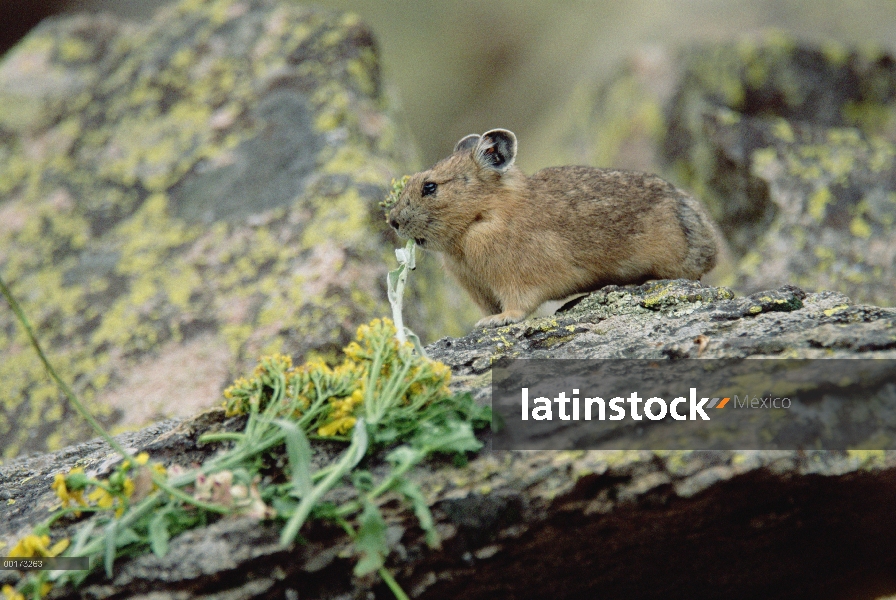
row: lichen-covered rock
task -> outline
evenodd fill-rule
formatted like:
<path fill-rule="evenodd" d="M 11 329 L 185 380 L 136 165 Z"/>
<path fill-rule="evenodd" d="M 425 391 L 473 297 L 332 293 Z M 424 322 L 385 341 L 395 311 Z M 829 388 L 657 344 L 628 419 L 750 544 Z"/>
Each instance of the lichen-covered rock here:
<path fill-rule="evenodd" d="M 869 588 L 879 595 L 896 593 L 891 571 L 896 558 L 891 533 L 896 524 L 891 498 L 896 494 L 896 453 L 869 450 L 841 452 L 675 451 L 484 451 L 461 468 L 444 461 L 431 461 L 413 474 L 431 510 L 443 544 L 430 549 L 411 511 L 390 500 L 382 504 L 390 551 L 386 566 L 410 597 L 435 599 L 515 597 L 738 598 L 864 597 Z M 807 294 L 793 286 L 737 298 L 729 290 L 683 281 L 663 281 L 640 286 L 612 287 L 593 294 L 565 313 L 431 344 L 426 352 L 451 364 L 461 387 L 488 398 L 490 365 L 499 356 L 575 358 L 630 356 L 663 360 L 685 357 L 853 357 L 896 358 L 896 309 L 857 305 L 835 292 Z M 303 542 L 286 548 L 278 545 L 278 523 L 241 518 L 225 520 L 172 538 L 167 556 L 150 554 L 117 561 L 112 579 L 97 571 L 79 590 L 54 590 L 55 598 L 110 598 L 171 595 L 194 598 L 360 598 L 389 593 L 375 578 L 354 578 L 350 541 L 339 526 L 320 523 L 302 529 Z M 110 449 L 93 441 L 47 456 L 17 459 L 0 468 L 0 492 L 17 501 L 0 504 L 0 541 L 20 535 L 27 524 L 43 519 L 55 497 L 49 488 L 53 475 L 76 464 L 101 471 Z M 215 450 L 213 444 L 197 445 L 198 434 L 223 427 L 223 409 L 177 425 L 169 421 L 121 438 L 128 447 L 149 451 L 154 459 L 186 465 Z M 383 457 L 373 456 L 367 466 L 374 470 Z M 701 565 L 701 577 L 693 577 L 695 560 Z"/>
<path fill-rule="evenodd" d="M 692 48 L 681 52 L 645 51 L 632 58 L 606 85 L 577 95 L 569 111 L 581 115 L 564 146 L 574 151 L 563 160 L 661 171 L 690 189 L 706 203 L 724 231 L 737 265 L 722 281 L 746 293 L 787 284 L 841 291 L 860 301 L 886 305 L 896 302 L 896 244 L 892 226 L 896 219 L 896 60 L 881 51 L 847 49 L 831 44 L 820 47 L 804 46 L 780 34 L 771 34 L 760 40 Z"/>
<path fill-rule="evenodd" d="M 873 363 L 879 364 L 863 373 L 863 399 L 886 413 L 894 402 L 892 359 L 896 359 L 896 309 L 855 305 L 843 295 L 831 292 L 809 294 L 791 285 L 738 298 L 726 288 L 707 287 L 691 280 L 658 281 L 639 286 L 607 287 L 583 299 L 580 303 L 549 318 L 534 319 L 512 326 L 476 331 L 461 339 L 443 339 L 431 346 L 430 355 L 452 367 L 458 383 L 483 402 L 493 400 L 506 419 L 519 414 L 519 385 L 530 386 L 530 395 L 543 383 L 550 389 L 570 381 L 584 382 L 586 389 L 600 381 L 603 390 L 613 390 L 613 368 L 606 368 L 606 379 L 591 376 L 600 368 L 579 363 L 560 369 L 547 360 L 521 366 L 502 363 L 503 358 L 548 359 L 647 359 L 651 362 L 686 359 L 774 359 L 748 367 L 737 361 L 713 375 L 702 376 L 703 360 L 660 365 L 653 372 L 667 381 L 696 381 L 712 390 L 731 389 L 733 381 L 759 380 L 776 390 L 789 387 L 798 379 L 801 392 L 813 398 L 827 396 L 830 409 L 823 416 L 811 402 L 802 421 L 783 420 L 769 411 L 751 417 L 750 424 L 736 436 L 723 428 L 683 432 L 647 427 L 634 439 L 627 430 L 603 422 L 598 435 L 592 421 L 565 423 L 554 432 L 548 422 L 544 430 L 509 426 L 507 435 L 495 441 L 496 447 L 521 449 L 636 448 L 792 448 L 797 443 L 826 448 L 871 448 L 892 437 L 893 424 L 872 409 L 867 411 L 839 411 L 849 401 L 849 379 Z M 645 378 L 644 373 L 617 360 L 619 381 Z M 856 436 L 849 439 L 823 433 L 822 425 Z M 883 361 L 841 361 L 820 366 L 819 359 L 887 359 Z M 792 359 L 790 368 L 775 374 L 786 359 Z M 757 440 L 775 440 L 773 446 L 757 446 Z M 493 386 L 493 365 L 499 369 Z"/>
<path fill-rule="evenodd" d="M 162 413 L 188 414 L 215 401 L 223 386 L 261 354 L 279 350 L 299 357 L 313 351 L 326 354 L 345 344 L 358 324 L 387 311 L 384 277 L 394 258 L 378 206 L 391 179 L 414 169 L 412 150 L 396 140 L 396 125 L 385 98 L 373 34 L 356 18 L 269 0 L 183 0 L 140 26 L 97 15 L 46 20 L 0 62 L 0 272 L 23 304 L 59 373 L 108 421 L 134 425 Z M 86 430 L 64 405 L 9 311 L 0 310 L 0 450 L 6 456 L 83 439 Z M 422 276 L 428 304 L 408 319 L 422 334 L 457 331 L 458 311 L 441 310 L 445 278 Z"/>
<path fill-rule="evenodd" d="M 896 300 L 896 144 L 883 138 L 865 136 L 856 128 L 826 128 L 774 119 L 745 119 L 738 122 L 723 122 L 708 116 L 705 127 L 723 160 L 739 153 L 744 144 L 757 144 L 757 148 L 740 164 L 751 171 L 739 176 L 767 194 L 766 214 L 757 216 L 767 228 L 752 245 L 747 245 L 733 285 L 747 291 L 790 283 L 804 287 L 840 290 L 863 301 L 880 305 L 892 305 Z"/>
<path fill-rule="evenodd" d="M 896 358 L 896 309 L 856 305 L 838 292 L 807 293 L 791 285 L 738 298 L 729 289 L 704 286 L 696 281 L 676 280 L 645 283 L 640 286 L 608 286 L 582 299 L 579 303 L 552 316 L 494 329 L 478 329 L 464 338 L 440 340 L 431 346 L 430 356 L 449 365 L 457 375 L 476 378 L 487 373 L 492 365 L 502 357 L 515 358 L 598 359 L 621 358 L 659 359 L 672 358 Z M 488 380 L 475 389 L 486 395 Z"/>

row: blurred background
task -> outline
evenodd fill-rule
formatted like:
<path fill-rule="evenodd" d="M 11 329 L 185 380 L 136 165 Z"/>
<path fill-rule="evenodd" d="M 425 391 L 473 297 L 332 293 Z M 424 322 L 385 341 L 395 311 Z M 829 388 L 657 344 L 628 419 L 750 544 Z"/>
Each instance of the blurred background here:
<path fill-rule="evenodd" d="M 776 27 L 811 42 L 834 41 L 858 45 L 871 44 L 896 52 L 896 0 L 606 0 L 602 1 L 468 0 L 329 0 L 310 3 L 358 13 L 373 29 L 380 43 L 386 80 L 396 89 L 425 166 L 448 154 L 456 140 L 466 134 L 498 127 L 513 129 L 521 140 L 520 166 L 528 172 L 556 163 L 559 154 L 549 130 L 562 121 L 564 106 L 579 84 L 603 79 L 633 51 L 654 45 L 676 45 L 691 41 L 729 39 Z M 107 11 L 139 20 L 147 18 L 168 0 L 4 0 L 0 49 L 4 50 L 42 18 L 58 12 Z"/>

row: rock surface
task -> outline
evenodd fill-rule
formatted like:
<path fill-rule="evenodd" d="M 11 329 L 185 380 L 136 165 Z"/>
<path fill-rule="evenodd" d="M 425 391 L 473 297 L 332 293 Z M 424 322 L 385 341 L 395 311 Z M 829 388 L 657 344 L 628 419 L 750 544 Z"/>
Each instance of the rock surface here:
<path fill-rule="evenodd" d="M 810 290 L 833 289 L 860 301 L 881 305 L 896 303 L 896 140 L 896 59 L 880 51 L 848 49 L 831 44 L 820 47 L 804 45 L 777 33 L 761 39 L 689 49 L 675 53 L 655 49 L 635 56 L 610 82 L 585 88 L 566 112 L 579 115 L 575 128 L 566 132 L 567 161 L 664 172 L 706 202 L 729 242 L 735 266 L 721 281 L 745 293 L 792 283 Z"/>
<path fill-rule="evenodd" d="M 47 20 L 0 62 L 0 272 L 24 306 L 58 370 L 107 422 L 134 427 L 164 414 L 188 415 L 217 401 L 223 387 L 264 353 L 280 350 L 299 357 L 311 352 L 329 354 L 350 340 L 357 325 L 388 311 L 384 281 L 394 246 L 377 206 L 391 179 L 412 170 L 414 151 L 401 142 L 383 88 L 374 36 L 357 18 L 270 0 L 184 0 L 141 25 L 96 15 Z M 86 430 L 63 404 L 10 312 L 0 309 L 0 453 L 6 457 L 85 439 Z M 407 317 L 422 335 L 457 331 L 457 311 L 440 310 L 439 302 L 451 293 L 443 277 L 424 263 L 423 285 L 432 301 Z"/>
<path fill-rule="evenodd" d="M 638 358 L 661 359 L 696 358 L 847 358 L 851 357 L 896 358 L 896 309 L 853 304 L 847 297 L 835 292 L 807 293 L 796 287 L 788 286 L 739 298 L 726 288 L 708 287 L 692 281 L 677 280 L 633 286 L 608 286 L 586 297 L 579 304 L 550 318 L 533 319 L 518 325 L 474 332 L 464 338 L 440 340 L 431 346 L 431 356 L 448 364 L 456 375 L 476 376 L 485 373 L 499 358 Z"/>
<path fill-rule="evenodd" d="M 597 596 L 637 598 L 869 598 L 896 591 L 892 500 L 896 495 L 896 453 L 877 451 L 825 452 L 614 452 L 602 451 L 530 452 L 485 450 L 462 468 L 432 462 L 415 475 L 431 507 L 444 543 L 439 551 L 427 548 L 413 515 L 388 502 L 384 505 L 392 553 L 386 564 L 407 592 L 414 598 L 573 598 Z M 601 290 L 564 314 L 433 343 L 426 351 L 453 366 L 458 386 L 487 398 L 489 366 L 498 356 L 547 357 L 645 357 L 670 360 L 687 356 L 896 357 L 896 310 L 854 304 L 838 293 L 806 294 L 793 286 L 738 299 L 725 289 L 678 281 Z M 339 529 L 317 525 L 303 531 L 307 544 L 284 549 L 278 546 L 276 525 L 237 518 L 176 537 L 166 558 L 149 555 L 118 562 L 112 581 L 96 573 L 79 592 L 60 593 L 58 597 L 105 598 L 170 595 L 186 598 L 267 598 L 272 597 L 335 598 L 388 597 L 389 591 L 378 580 L 353 578 L 348 541 Z M 0 469 L 0 487 L 17 502 L 0 506 L 0 537 L 13 537 L 42 516 L 54 498 L 48 487 L 54 473 L 78 464 L 101 470 L 109 449 L 95 441 L 40 458 L 18 459 Z M 186 465 L 214 449 L 195 445 L 198 433 L 222 427 L 223 411 L 213 411 L 191 421 L 163 423 L 123 439 L 129 447 L 149 450 L 153 457 Z"/>

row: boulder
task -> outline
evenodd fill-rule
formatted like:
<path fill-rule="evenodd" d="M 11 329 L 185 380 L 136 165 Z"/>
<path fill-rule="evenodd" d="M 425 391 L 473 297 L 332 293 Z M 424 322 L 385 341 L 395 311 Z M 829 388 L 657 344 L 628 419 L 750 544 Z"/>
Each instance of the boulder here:
<path fill-rule="evenodd" d="M 392 179 L 415 169 L 414 147 L 402 140 L 383 85 L 374 35 L 356 17 L 269 0 L 184 0 L 160 11 L 152 20 L 139 24 L 96 15 L 47 19 L 0 62 L 0 272 L 24 307 L 57 370 L 107 423 L 134 428 L 162 415 L 189 415 L 218 401 L 221 389 L 265 352 L 329 355 L 349 341 L 357 325 L 387 311 L 385 274 L 394 262 L 394 241 L 378 207 Z M 10 311 L 0 309 L 0 453 L 7 457 L 86 439 L 87 430 L 62 401 Z M 453 289 L 432 265 L 423 264 L 427 303 L 413 302 L 409 322 L 425 336 L 456 332 L 464 311 L 443 309 Z"/>
<path fill-rule="evenodd" d="M 896 240 L 892 226 L 896 218 L 896 61 L 890 54 L 869 48 L 849 49 L 831 43 L 821 46 L 804 45 L 781 34 L 768 34 L 760 39 L 690 48 L 676 52 L 656 48 L 639 52 L 607 82 L 585 85 L 566 110 L 575 116 L 575 126 L 566 130 L 564 161 L 661 171 L 704 201 L 722 229 L 730 247 L 732 263 L 717 279 L 745 294 L 793 283 L 809 290 L 838 290 L 857 300 L 882 305 L 896 303 Z"/>

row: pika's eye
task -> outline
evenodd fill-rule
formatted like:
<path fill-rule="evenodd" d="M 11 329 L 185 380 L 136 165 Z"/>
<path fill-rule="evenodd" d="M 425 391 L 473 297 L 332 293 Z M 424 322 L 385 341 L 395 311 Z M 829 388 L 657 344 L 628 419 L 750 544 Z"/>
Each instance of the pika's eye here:
<path fill-rule="evenodd" d="M 437 188 L 437 184 L 433 182 L 425 182 L 422 187 L 422 196 L 426 196 L 434 194 Z"/>

